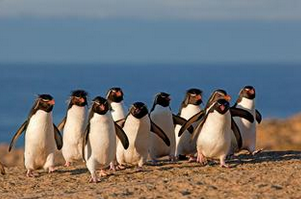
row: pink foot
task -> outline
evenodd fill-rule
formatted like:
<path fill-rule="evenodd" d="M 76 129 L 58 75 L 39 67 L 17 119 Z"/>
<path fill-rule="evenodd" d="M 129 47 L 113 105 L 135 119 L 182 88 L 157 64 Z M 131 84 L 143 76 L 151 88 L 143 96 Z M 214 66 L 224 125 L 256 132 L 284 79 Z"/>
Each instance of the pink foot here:
<path fill-rule="evenodd" d="M 197 160 L 197 158 L 193 156 L 190 156 L 188 162 L 196 162 Z"/>
<path fill-rule="evenodd" d="M 66 162 L 64 166 L 66 167 L 70 167 L 71 165 L 71 163 L 70 162 Z"/>
<path fill-rule="evenodd" d="M 57 170 L 54 168 L 56 167 L 49 167 L 49 171 L 47 172 L 52 173 Z"/>
<path fill-rule="evenodd" d="M 101 177 L 105 177 L 108 176 L 108 173 L 105 172 L 105 170 L 101 169 L 99 173 L 99 174 Z"/>
<path fill-rule="evenodd" d="M 91 177 L 89 181 L 89 183 L 96 183 L 101 182 L 99 181 L 101 180 L 96 177 Z"/>
<path fill-rule="evenodd" d="M 253 156 L 263 151 L 264 149 L 262 147 L 261 149 L 254 151 L 251 153 Z"/>
<path fill-rule="evenodd" d="M 30 178 L 35 177 L 36 177 L 36 174 L 35 176 L 32 170 L 27 170 L 26 176 L 28 177 L 32 177 Z"/>
<path fill-rule="evenodd" d="M 220 157 L 220 167 L 225 168 L 232 168 L 227 164 L 225 162 L 225 156 L 221 156 L 223 157 Z"/>
<path fill-rule="evenodd" d="M 203 166 L 207 164 L 207 160 L 205 156 L 200 152 L 198 152 L 197 161 L 198 162 L 202 165 L 203 165 Z"/>
<path fill-rule="evenodd" d="M 111 162 L 110 165 L 110 170 L 114 171 L 114 173 L 117 169 L 117 166 L 115 166 L 114 162 Z"/>

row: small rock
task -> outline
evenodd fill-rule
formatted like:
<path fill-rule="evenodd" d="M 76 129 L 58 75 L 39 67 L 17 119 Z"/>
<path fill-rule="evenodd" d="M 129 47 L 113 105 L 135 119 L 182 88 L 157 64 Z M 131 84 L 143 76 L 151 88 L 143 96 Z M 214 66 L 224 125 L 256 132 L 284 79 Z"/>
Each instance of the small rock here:
<path fill-rule="evenodd" d="M 183 190 L 185 191 L 181 191 L 181 193 L 183 196 L 188 195 L 190 195 L 192 193 L 187 190 Z"/>
<path fill-rule="evenodd" d="M 279 185 L 271 185 L 271 188 L 278 190 L 284 189 L 283 188 L 283 187 Z"/>

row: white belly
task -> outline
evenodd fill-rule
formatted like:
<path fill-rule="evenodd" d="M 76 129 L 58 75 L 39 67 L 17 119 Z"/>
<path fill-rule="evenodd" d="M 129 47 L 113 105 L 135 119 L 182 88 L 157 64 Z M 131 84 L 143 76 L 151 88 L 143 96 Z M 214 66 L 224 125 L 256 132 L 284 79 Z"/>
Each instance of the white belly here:
<path fill-rule="evenodd" d="M 63 144 L 62 153 L 66 161 L 71 162 L 76 160 L 80 160 L 82 157 L 82 147 L 83 139 L 86 123 L 86 107 L 81 107 L 73 105 L 68 111 L 67 115 L 67 119 L 64 127 L 63 140 Z"/>
<path fill-rule="evenodd" d="M 120 164 L 124 164 L 137 165 L 141 166 L 145 163 L 147 159 L 149 142 L 150 128 L 150 121 L 148 115 L 144 116 L 143 118 L 139 119 L 136 118 L 131 115 L 130 114 L 127 118 L 127 119 L 123 128 L 124 132 L 125 132 L 129 140 L 129 146 L 127 150 L 124 149 L 120 141 L 118 144 L 117 149 L 117 160 Z"/>
<path fill-rule="evenodd" d="M 246 149 L 250 151 L 251 152 L 255 151 L 256 145 L 256 120 L 252 123 L 251 124 L 248 120 L 238 117 L 234 117 L 234 121 L 235 121 L 240 131 L 242 138 L 243 144 L 242 149 Z M 254 101 L 255 100 L 251 100 L 244 98 L 243 99 L 239 104 L 238 102 L 237 108 L 240 108 L 245 110 L 251 113 L 254 117 L 254 120 L 256 117 Z M 237 144 L 235 139 L 236 146 L 237 148 Z"/>
<path fill-rule="evenodd" d="M 197 150 L 201 152 L 205 157 L 214 158 L 218 158 L 222 156 L 226 156 L 229 150 L 231 142 L 231 117 L 229 112 L 223 115 L 220 114 L 215 111 L 214 112 L 209 114 L 197 139 Z"/>
<path fill-rule="evenodd" d="M 54 131 L 52 118 L 52 114 L 44 111 L 38 110 L 31 118 L 28 125 L 27 129 L 25 133 L 25 149 L 24 153 L 25 163 L 26 168 L 30 167 L 30 169 L 36 169 L 42 167 L 46 162 L 47 156 L 52 153 L 56 150 L 56 146 L 54 138 Z"/>
<path fill-rule="evenodd" d="M 162 139 L 157 136 L 156 134 L 152 133 L 150 135 L 150 156 L 153 160 L 154 159 L 169 155 L 170 156 L 174 156 L 175 152 L 175 139 L 174 126 L 173 122 L 172 113 L 169 108 L 170 107 L 165 107 L 159 106 L 157 105 L 154 110 L 150 115 L 152 121 L 157 125 L 165 132 L 168 137 L 170 141 L 170 146 L 167 146 Z"/>
<path fill-rule="evenodd" d="M 180 125 L 176 125 L 175 129 L 176 149 L 175 155 L 177 156 L 180 155 L 187 155 L 196 153 L 196 139 L 195 139 L 191 141 L 191 135 L 187 130 L 180 136 L 182 137 L 178 137 L 178 133 L 182 126 Z M 188 120 L 194 115 L 200 112 L 201 110 L 200 106 L 190 104 L 188 105 L 182 109 L 180 116 L 185 119 Z M 195 127 L 199 122 L 193 124 L 193 127 Z"/>
<path fill-rule="evenodd" d="M 123 102 L 118 103 L 114 102 L 113 102 L 109 105 L 111 105 L 112 109 L 111 113 L 114 121 L 117 121 L 125 118 L 126 116 L 125 109 L 123 103 Z"/>
<path fill-rule="evenodd" d="M 94 167 L 101 167 L 103 168 L 109 165 L 110 162 L 114 160 L 116 151 L 116 136 L 114 124 L 111 116 L 109 112 L 104 115 L 100 115 L 95 113 L 90 122 L 90 132 L 88 138 L 87 144 L 85 148 L 85 157 L 87 164 L 91 164 Z"/>

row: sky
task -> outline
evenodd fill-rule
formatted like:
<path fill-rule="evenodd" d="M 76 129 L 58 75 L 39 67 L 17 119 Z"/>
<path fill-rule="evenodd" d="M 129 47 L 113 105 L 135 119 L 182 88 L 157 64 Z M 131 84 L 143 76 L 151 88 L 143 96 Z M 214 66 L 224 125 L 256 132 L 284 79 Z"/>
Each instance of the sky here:
<path fill-rule="evenodd" d="M 208 62 L 212 63 L 237 62 L 266 62 L 270 63 L 279 62 L 301 63 L 301 0 L 293 0 L 180 0 L 80 0 L 0 0 L 0 63 L 7 63 L 23 62 L 30 63 L 42 62 L 53 63 L 141 63 L 195 63 Z"/>

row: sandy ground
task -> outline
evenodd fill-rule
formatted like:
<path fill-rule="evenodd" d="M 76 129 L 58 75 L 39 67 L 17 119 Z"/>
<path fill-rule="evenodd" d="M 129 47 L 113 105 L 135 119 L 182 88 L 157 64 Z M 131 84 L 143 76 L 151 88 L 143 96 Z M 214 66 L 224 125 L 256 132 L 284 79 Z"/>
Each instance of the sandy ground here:
<path fill-rule="evenodd" d="M 157 166 L 146 165 L 143 171 L 139 172 L 134 168 L 128 168 L 125 170 L 113 172 L 107 177 L 102 178 L 101 182 L 96 184 L 92 183 L 88 183 L 89 178 L 89 174 L 86 168 L 82 163 L 66 168 L 62 166 L 58 166 L 56 173 L 48 174 L 42 170 L 38 171 L 38 177 L 34 178 L 27 178 L 25 175 L 25 169 L 23 165 L 23 149 L 14 149 L 12 153 L 7 154 L 7 145 L 0 145 L 0 160 L 7 166 L 6 171 L 6 175 L 0 175 L 0 198 L 52 198 L 56 197 L 65 198 L 178 198 L 295 198 L 301 198 L 301 150 L 301 115 L 298 115 L 285 120 L 266 120 L 258 127 L 258 148 L 265 148 L 266 150 L 254 156 L 243 153 L 238 154 L 234 159 L 228 162 L 233 168 L 220 168 L 219 165 L 213 162 L 206 166 L 202 166 L 196 163 L 189 163 L 185 161 L 174 163 L 163 161 Z M 61 156 L 57 163 L 62 163 Z"/>

